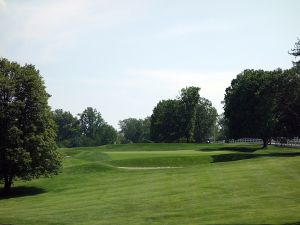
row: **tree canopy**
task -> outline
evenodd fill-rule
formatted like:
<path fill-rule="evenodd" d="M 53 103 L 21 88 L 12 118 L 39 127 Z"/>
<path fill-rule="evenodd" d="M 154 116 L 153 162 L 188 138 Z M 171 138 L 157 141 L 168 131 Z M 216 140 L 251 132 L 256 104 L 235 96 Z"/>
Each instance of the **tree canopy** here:
<path fill-rule="evenodd" d="M 87 107 L 80 115 L 79 113 L 79 118 L 73 116 L 70 112 L 66 112 L 61 109 L 58 109 L 53 112 L 53 116 L 56 123 L 57 131 L 57 144 L 61 147 L 72 147 L 95 146 L 116 143 L 117 139 L 117 131 L 110 125 L 106 123 L 102 117 L 100 112 L 95 109 L 91 107 Z"/>
<path fill-rule="evenodd" d="M 182 88 L 180 95 L 177 99 L 161 100 L 154 109 L 151 118 L 151 137 L 153 141 L 158 142 L 203 142 L 211 136 L 214 124 L 215 124 L 217 114 L 216 109 L 212 106 L 210 101 L 204 98 L 200 98 L 199 92 L 201 88 L 195 87 Z"/>
<path fill-rule="evenodd" d="M 13 180 L 17 178 L 27 180 L 43 176 L 49 176 L 58 173 L 61 166 L 61 159 L 59 154 L 56 150 L 55 135 L 55 125 L 48 102 L 49 94 L 47 94 L 42 77 L 33 65 L 29 65 L 21 66 L 17 63 L 9 61 L 5 59 L 0 59 L 0 179 L 4 184 L 4 190 L 9 193 Z"/>
<path fill-rule="evenodd" d="M 210 138 L 215 135 L 216 124 L 217 116 L 218 116 L 217 111 L 212 105 L 212 104 L 208 99 L 201 97 L 196 107 L 195 124 L 194 132 L 193 136 L 196 143 L 202 143 L 206 141 Z"/>
<path fill-rule="evenodd" d="M 123 135 L 124 139 L 123 143 L 135 143 L 148 142 L 150 139 L 149 134 L 150 136 L 150 122 L 148 117 L 144 119 L 142 119 L 130 118 L 119 121 L 119 125 L 121 130 L 120 133 Z"/>
<path fill-rule="evenodd" d="M 61 147 L 75 147 L 79 146 L 80 143 L 81 131 L 79 124 L 79 120 L 75 117 L 69 112 L 66 112 L 61 109 L 56 109 L 53 113 L 54 121 L 56 122 L 57 128 L 57 136 L 56 141 L 57 139 L 57 144 Z"/>
<path fill-rule="evenodd" d="M 296 69 L 284 70 L 279 69 L 274 71 L 252 70 L 245 70 L 231 81 L 231 86 L 226 89 L 224 113 L 228 125 L 229 137 L 233 138 L 250 137 L 261 138 L 264 142 L 264 148 L 267 144 L 267 140 L 274 136 L 283 135 L 287 137 L 295 136 L 299 135 L 300 127 L 299 107 L 300 101 L 300 78 L 296 73 Z"/>

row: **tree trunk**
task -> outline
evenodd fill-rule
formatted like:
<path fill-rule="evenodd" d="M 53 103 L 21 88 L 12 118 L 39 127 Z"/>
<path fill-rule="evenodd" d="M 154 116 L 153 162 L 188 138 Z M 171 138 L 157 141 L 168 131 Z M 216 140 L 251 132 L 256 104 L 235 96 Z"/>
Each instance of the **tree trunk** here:
<path fill-rule="evenodd" d="M 4 186 L 3 190 L 4 194 L 9 194 L 11 189 L 12 182 L 12 178 L 11 177 L 7 177 L 7 175 L 4 179 Z"/>
<path fill-rule="evenodd" d="M 263 140 L 263 148 L 267 148 L 268 140 L 269 139 L 265 138 Z"/>

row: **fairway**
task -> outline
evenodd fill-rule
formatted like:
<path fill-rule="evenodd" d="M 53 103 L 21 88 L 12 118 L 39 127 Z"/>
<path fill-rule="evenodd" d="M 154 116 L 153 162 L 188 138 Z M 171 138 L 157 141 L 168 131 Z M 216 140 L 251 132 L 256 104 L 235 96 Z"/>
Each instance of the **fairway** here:
<path fill-rule="evenodd" d="M 69 224 L 88 225 L 100 224 L 107 225 L 136 225 L 159 224 L 163 225 L 222 224 L 279 224 L 283 225 L 300 224 L 300 149 L 282 148 L 270 146 L 265 150 L 256 145 L 200 144 L 128 144 L 126 145 L 110 145 L 93 148 L 84 148 L 64 149 L 60 150 L 64 156 L 64 164 L 62 173 L 54 177 L 35 180 L 28 182 L 16 181 L 13 189 L 14 193 L 11 197 L 0 197 L 0 224 L 25 225 L 65 225 Z"/>

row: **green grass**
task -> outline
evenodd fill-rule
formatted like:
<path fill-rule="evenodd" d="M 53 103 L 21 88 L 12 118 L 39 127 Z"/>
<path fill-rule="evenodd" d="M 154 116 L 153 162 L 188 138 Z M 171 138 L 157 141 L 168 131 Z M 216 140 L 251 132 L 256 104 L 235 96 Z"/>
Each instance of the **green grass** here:
<path fill-rule="evenodd" d="M 173 144 L 131 144 L 127 145 L 113 145 L 91 148 L 60 149 L 65 156 L 63 172 L 56 177 L 39 179 L 28 182 L 15 182 L 14 193 L 10 198 L 0 197 L 0 224 L 27 225 L 62 225 L 72 224 L 89 225 L 93 224 L 118 225 L 122 224 L 135 225 L 158 224 L 166 225 L 171 224 L 269 224 L 300 224 L 300 149 L 279 148 L 271 147 L 267 150 L 263 150 L 254 145 L 221 145 Z M 182 168 L 147 170 L 130 170 L 117 168 L 121 167 L 182 167 Z"/>

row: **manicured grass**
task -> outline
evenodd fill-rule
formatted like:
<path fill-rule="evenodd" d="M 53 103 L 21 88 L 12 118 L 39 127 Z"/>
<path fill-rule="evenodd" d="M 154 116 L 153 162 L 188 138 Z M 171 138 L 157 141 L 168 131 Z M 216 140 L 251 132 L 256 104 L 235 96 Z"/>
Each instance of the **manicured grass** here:
<path fill-rule="evenodd" d="M 8 198 L 0 197 L 0 224 L 27 225 L 39 224 L 43 225 L 74 224 L 88 225 L 95 224 L 115 225 L 124 224 L 132 225 L 161 224 L 291 224 L 300 223 L 300 149 L 277 148 L 270 146 L 268 150 L 263 150 L 254 145 L 227 145 L 167 144 L 132 144 L 128 145 L 112 145 L 93 148 L 60 149 L 65 156 L 63 172 L 56 177 L 39 179 L 28 182 L 16 182 L 13 195 Z M 121 166 L 132 167 L 183 167 L 168 169 L 146 170 L 130 170 L 117 168 Z"/>

